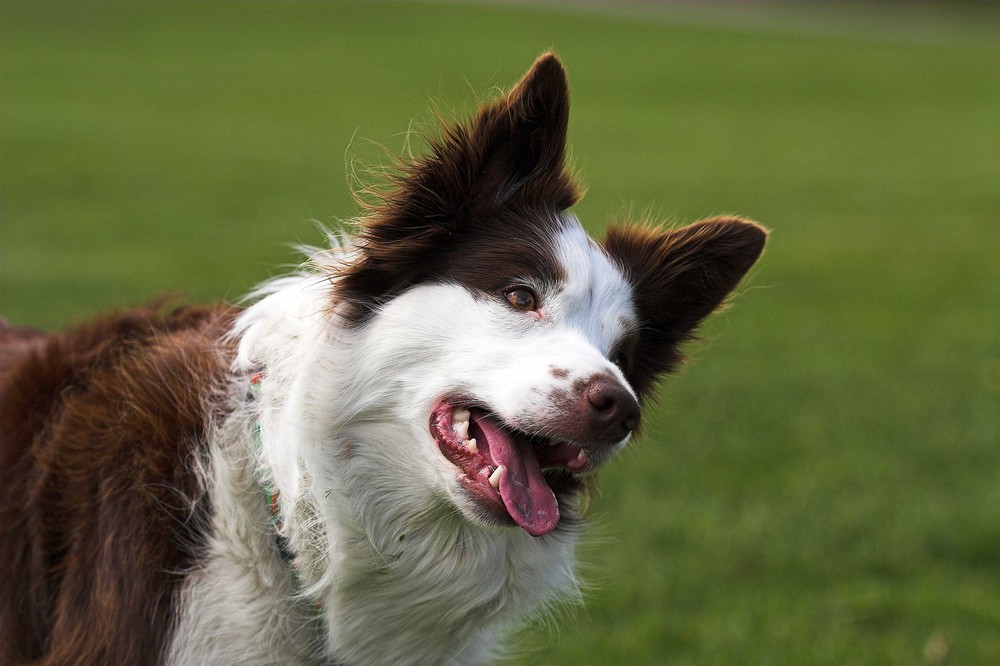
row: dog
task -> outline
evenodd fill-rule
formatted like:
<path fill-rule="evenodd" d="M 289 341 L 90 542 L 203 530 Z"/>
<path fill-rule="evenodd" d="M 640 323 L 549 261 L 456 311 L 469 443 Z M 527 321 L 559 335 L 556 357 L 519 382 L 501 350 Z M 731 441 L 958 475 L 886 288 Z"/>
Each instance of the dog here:
<path fill-rule="evenodd" d="M 515 631 L 553 604 L 580 598 L 574 555 L 595 473 L 634 437 L 658 379 L 682 362 L 681 346 L 705 317 L 721 306 L 761 254 L 768 232 L 750 220 L 721 216 L 671 230 L 646 224 L 613 224 L 598 243 L 568 210 L 582 195 L 565 157 L 569 99 L 565 68 L 547 52 L 508 93 L 482 105 L 469 121 L 444 125 L 424 155 L 402 162 L 376 202 L 369 202 L 352 237 L 333 237 L 300 272 L 267 282 L 242 305 L 182 306 L 153 305 L 99 318 L 57 335 L 6 324 L 0 326 L 0 562 L 0 664 L 476 664 L 502 656 Z"/>

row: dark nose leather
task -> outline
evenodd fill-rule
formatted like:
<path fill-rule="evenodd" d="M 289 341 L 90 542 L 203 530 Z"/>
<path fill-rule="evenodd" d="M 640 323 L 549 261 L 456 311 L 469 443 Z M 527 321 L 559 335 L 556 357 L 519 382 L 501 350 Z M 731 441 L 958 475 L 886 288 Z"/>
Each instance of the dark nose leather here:
<path fill-rule="evenodd" d="M 593 440 L 609 443 L 618 442 L 638 427 L 640 418 L 640 408 L 636 400 L 626 388 L 611 378 L 599 377 L 591 381 L 584 391 L 584 408 Z"/>

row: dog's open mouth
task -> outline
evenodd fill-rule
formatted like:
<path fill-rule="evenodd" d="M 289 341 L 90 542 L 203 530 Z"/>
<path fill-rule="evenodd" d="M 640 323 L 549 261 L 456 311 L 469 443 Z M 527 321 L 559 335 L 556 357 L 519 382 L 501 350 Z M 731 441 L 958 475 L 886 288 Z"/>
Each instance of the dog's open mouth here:
<path fill-rule="evenodd" d="M 540 536 L 555 530 L 560 518 L 556 491 L 567 485 L 567 476 L 586 470 L 590 463 L 585 451 L 581 446 L 519 431 L 504 424 L 494 415 L 478 407 L 443 401 L 431 413 L 430 426 L 431 432 L 444 456 L 465 473 L 461 480 L 473 497 L 501 519 L 511 520 L 531 535 Z"/>

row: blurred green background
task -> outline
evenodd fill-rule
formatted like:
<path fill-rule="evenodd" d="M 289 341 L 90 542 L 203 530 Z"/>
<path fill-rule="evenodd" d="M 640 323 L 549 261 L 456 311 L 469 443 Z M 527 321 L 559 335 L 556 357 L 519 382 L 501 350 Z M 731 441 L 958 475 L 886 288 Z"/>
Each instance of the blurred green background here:
<path fill-rule="evenodd" d="M 512 84 L 542 50 L 553 48 L 564 58 L 574 93 L 569 142 L 590 192 L 575 211 L 598 234 L 608 218 L 648 211 L 673 224 L 727 211 L 749 215 L 774 230 L 767 253 L 731 310 L 712 319 L 689 367 L 666 383 L 643 440 L 605 473 L 586 559 L 589 604 L 527 632 L 518 664 L 998 664 L 1000 652 L 1000 11 L 979 5 L 778 5 L 688 6 L 633 3 L 613 6 L 267 2 L 3 2 L 0 6 L 0 119 L 0 312 L 15 322 L 57 328 L 99 309 L 136 304 L 166 290 L 195 299 L 235 298 L 298 258 L 288 244 L 320 242 L 313 221 L 334 224 L 355 214 L 347 182 L 390 154 L 421 147 L 414 131 L 432 127 L 432 109 L 461 116 L 497 87 Z"/>

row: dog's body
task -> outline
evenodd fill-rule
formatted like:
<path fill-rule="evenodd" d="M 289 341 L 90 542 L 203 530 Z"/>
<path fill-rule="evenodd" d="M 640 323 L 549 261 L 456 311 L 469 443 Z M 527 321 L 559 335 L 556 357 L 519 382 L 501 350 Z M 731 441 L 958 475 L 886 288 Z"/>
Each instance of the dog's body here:
<path fill-rule="evenodd" d="M 553 602 L 579 596 L 573 558 L 583 495 L 593 471 L 629 441 L 656 378 L 680 361 L 678 347 L 725 298 L 761 253 L 765 234 L 756 224 L 724 217 L 670 231 L 630 226 L 611 228 L 602 245 L 591 240 L 567 209 L 580 195 L 564 164 L 568 96 L 562 66 L 546 54 L 506 97 L 481 109 L 470 125 L 449 127 L 427 155 L 406 166 L 352 240 L 315 254 L 311 270 L 267 284 L 250 307 L 131 311 L 57 336 L 0 326 L 0 500 L 0 553 L 8 583 L 0 589 L 0 663 L 339 664 L 484 663 L 502 651 L 505 636 Z"/>

